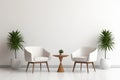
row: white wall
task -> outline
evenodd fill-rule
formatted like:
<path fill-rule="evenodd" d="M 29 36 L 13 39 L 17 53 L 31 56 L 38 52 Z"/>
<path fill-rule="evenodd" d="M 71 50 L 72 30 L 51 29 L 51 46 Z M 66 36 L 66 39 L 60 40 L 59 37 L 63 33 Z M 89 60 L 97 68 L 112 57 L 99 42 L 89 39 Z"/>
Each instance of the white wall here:
<path fill-rule="evenodd" d="M 25 46 L 33 45 L 36 46 L 41 46 L 45 48 L 52 53 L 57 53 L 59 49 L 63 48 L 62 49 L 66 52 L 64 53 L 70 54 L 75 50 L 83 46 L 87 46 L 96 47 L 97 45 L 97 39 L 99 32 L 103 29 L 109 29 L 113 32 L 115 39 L 115 43 L 116 43 L 114 51 L 110 52 L 109 51 L 112 61 L 112 65 L 120 65 L 119 60 L 120 62 L 120 51 L 119 53 L 120 47 L 120 38 L 119 31 L 120 22 L 119 24 L 120 18 L 120 1 L 118 0 L 0 0 L 0 65 L 9 65 L 10 63 L 10 58 L 13 57 L 8 50 L 6 45 L 8 32 L 12 30 L 16 30 L 17 29 L 21 31 L 24 37 L 25 42 Z M 64 65 L 72 65 L 72 62 L 69 55 L 69 57 L 64 59 Z M 58 59 L 53 57 L 51 61 L 50 60 L 50 65 L 55 65 L 59 63 Z M 23 51 L 19 51 L 20 55 L 18 55 L 21 59 L 23 62 L 23 64 L 25 64 L 24 60 Z M 100 64 L 98 60 L 96 64 Z M 101 56 L 101 54 L 99 54 L 99 59 Z"/>

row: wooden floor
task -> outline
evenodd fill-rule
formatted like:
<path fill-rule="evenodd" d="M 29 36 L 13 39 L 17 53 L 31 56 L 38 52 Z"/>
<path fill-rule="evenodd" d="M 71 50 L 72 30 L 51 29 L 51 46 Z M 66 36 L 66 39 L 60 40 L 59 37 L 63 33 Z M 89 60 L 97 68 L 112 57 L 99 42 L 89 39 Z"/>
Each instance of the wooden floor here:
<path fill-rule="evenodd" d="M 26 68 L 22 68 L 18 70 L 14 70 L 10 68 L 0 68 L 0 80 L 120 80 L 120 68 L 113 68 L 106 70 L 96 69 L 96 72 L 93 72 L 95 71 L 91 68 L 89 69 L 89 73 L 86 72 L 86 67 L 84 70 L 83 68 L 81 72 L 80 73 L 80 69 L 76 68 L 74 72 L 70 71 L 73 69 L 71 68 L 65 69 L 65 72 L 59 73 L 57 72 L 57 68 L 53 68 L 51 69 L 50 67 L 50 72 L 48 72 L 46 68 L 45 68 L 40 71 L 40 69 L 39 68 L 35 68 L 35 69 L 34 73 L 30 72 L 32 71 L 31 67 L 30 69 L 27 73 L 25 69 Z"/>

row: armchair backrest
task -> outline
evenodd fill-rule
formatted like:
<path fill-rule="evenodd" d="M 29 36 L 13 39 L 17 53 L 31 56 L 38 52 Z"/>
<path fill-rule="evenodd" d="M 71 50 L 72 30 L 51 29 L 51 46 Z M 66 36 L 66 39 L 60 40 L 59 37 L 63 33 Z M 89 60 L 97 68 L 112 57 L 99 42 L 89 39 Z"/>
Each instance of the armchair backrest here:
<path fill-rule="evenodd" d="M 24 49 L 25 55 L 25 60 L 28 61 L 33 61 L 34 59 L 34 58 L 38 57 L 42 57 L 40 56 L 45 57 L 50 57 L 50 53 L 45 50 L 44 48 L 33 46 L 29 47 L 25 47 L 25 51 Z"/>
<path fill-rule="evenodd" d="M 83 47 L 79 49 L 72 53 L 72 57 L 83 57 L 81 56 L 85 57 L 88 57 L 91 52 L 94 51 L 95 48 L 85 47 Z"/>

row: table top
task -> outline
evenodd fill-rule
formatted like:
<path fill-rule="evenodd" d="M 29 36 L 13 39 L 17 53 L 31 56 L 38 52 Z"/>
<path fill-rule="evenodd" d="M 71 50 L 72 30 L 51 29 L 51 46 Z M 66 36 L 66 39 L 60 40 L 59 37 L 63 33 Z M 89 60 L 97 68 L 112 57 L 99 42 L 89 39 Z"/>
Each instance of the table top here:
<path fill-rule="evenodd" d="M 59 57 L 66 57 L 70 55 L 66 55 L 62 54 L 63 55 L 54 55 L 52 56 Z"/>

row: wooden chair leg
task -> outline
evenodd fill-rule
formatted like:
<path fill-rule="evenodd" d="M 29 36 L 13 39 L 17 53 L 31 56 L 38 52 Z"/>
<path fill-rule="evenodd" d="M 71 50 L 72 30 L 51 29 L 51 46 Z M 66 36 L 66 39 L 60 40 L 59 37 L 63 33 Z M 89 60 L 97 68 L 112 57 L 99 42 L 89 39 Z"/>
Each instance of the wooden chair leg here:
<path fill-rule="evenodd" d="M 42 70 L 42 67 L 40 62 L 40 70 Z"/>
<path fill-rule="evenodd" d="M 88 63 L 88 62 L 86 62 L 87 71 L 89 74 Z"/>
<path fill-rule="evenodd" d="M 28 68 L 30 63 L 28 62 L 26 69 L 26 73 L 28 70 Z"/>
<path fill-rule="evenodd" d="M 33 74 L 34 70 L 34 62 L 31 64 L 33 64 L 32 71 Z"/>
<path fill-rule="evenodd" d="M 80 71 L 82 71 L 82 61 L 80 64 Z"/>
<path fill-rule="evenodd" d="M 75 66 L 76 66 L 76 62 L 74 62 L 74 64 L 72 72 L 74 72 Z"/>
<path fill-rule="evenodd" d="M 94 67 L 94 62 L 92 62 L 92 66 L 93 66 L 95 72 L 96 72 L 95 65 Z"/>
<path fill-rule="evenodd" d="M 48 63 L 47 61 L 46 64 L 48 71 L 49 73 L 49 68 Z"/>

